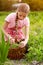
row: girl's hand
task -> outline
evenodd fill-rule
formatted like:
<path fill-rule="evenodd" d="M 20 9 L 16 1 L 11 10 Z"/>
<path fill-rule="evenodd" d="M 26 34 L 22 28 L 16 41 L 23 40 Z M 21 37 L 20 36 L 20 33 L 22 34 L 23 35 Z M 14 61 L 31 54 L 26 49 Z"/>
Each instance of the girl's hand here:
<path fill-rule="evenodd" d="M 26 42 L 25 41 L 21 41 L 23 42 L 20 42 L 19 47 L 22 48 L 26 46 Z"/>
<path fill-rule="evenodd" d="M 10 43 L 11 44 L 15 43 L 15 39 L 14 39 L 11 37 L 9 37 Z"/>

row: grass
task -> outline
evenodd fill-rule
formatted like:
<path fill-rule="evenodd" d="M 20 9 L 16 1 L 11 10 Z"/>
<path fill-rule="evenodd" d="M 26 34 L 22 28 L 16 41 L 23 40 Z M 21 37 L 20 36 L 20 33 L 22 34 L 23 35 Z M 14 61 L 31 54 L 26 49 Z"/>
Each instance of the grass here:
<path fill-rule="evenodd" d="M 26 56 L 27 60 L 31 61 L 32 60 L 42 61 L 43 59 L 43 12 L 31 12 L 29 16 L 30 20 L 30 37 L 28 42 L 29 46 L 29 50 L 28 48 L 29 52 Z"/>
<path fill-rule="evenodd" d="M 31 13 L 27 16 L 30 18 L 30 37 L 28 43 L 29 46 L 28 51 L 30 51 L 26 54 L 25 59 L 28 61 L 36 60 L 39 61 L 43 61 L 43 11 L 36 11 L 34 12 L 29 12 Z M 12 12 L 0 12 L 0 26 L 1 28 L 4 22 L 5 17 L 10 13 Z"/>
<path fill-rule="evenodd" d="M 5 17 L 11 12 L 0 12 L 0 24 L 2 25 L 4 22 Z"/>
<path fill-rule="evenodd" d="M 1 31 L 2 35 L 2 36 L 0 44 L 0 65 L 2 65 L 3 64 L 4 65 L 3 63 L 6 61 L 8 53 L 9 46 L 10 44 L 8 40 L 7 45 L 4 39 L 4 35 Z"/>

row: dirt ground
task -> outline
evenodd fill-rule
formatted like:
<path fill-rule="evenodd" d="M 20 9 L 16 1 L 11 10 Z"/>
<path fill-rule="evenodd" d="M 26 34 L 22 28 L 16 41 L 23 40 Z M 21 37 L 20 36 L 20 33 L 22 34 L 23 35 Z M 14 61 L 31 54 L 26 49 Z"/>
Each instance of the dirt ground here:
<path fill-rule="evenodd" d="M 43 62 L 32 61 L 32 63 L 30 63 L 26 61 L 24 60 L 26 59 L 23 59 L 19 60 L 12 60 L 6 61 L 4 65 L 43 65 Z"/>

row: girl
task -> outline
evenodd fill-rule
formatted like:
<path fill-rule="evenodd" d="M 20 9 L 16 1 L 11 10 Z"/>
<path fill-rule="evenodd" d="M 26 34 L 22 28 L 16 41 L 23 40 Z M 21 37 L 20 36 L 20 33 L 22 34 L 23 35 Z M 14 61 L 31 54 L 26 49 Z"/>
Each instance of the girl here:
<path fill-rule="evenodd" d="M 20 6 L 17 8 L 17 11 L 14 13 L 9 14 L 5 19 L 5 23 L 3 28 L 3 31 L 5 35 L 5 41 L 8 41 L 8 37 L 10 39 L 11 44 L 16 42 L 19 43 L 20 42 L 19 47 L 21 47 L 22 48 L 25 47 L 29 39 L 29 25 L 30 25 L 29 18 L 27 16 L 30 11 L 30 8 L 28 4 L 25 3 L 20 4 Z M 22 30 L 23 27 L 25 27 L 25 35 Z M 21 41 L 21 42 L 20 41 Z"/>

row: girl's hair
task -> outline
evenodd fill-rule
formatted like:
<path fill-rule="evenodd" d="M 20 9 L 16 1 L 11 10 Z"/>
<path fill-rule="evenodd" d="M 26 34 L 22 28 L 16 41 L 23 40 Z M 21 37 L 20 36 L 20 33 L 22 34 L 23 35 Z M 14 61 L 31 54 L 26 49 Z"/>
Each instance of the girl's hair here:
<path fill-rule="evenodd" d="M 23 12 L 27 13 L 31 10 L 30 9 L 29 5 L 25 3 L 21 3 L 17 9 L 16 17 L 15 21 L 17 22 L 18 18 L 18 12 Z"/>
<path fill-rule="evenodd" d="M 29 5 L 25 3 L 21 3 L 17 9 L 17 11 L 22 12 L 28 13 L 30 10 L 30 9 Z"/>
<path fill-rule="evenodd" d="M 18 19 L 18 13 L 16 13 L 16 17 L 15 21 L 19 20 Z"/>

